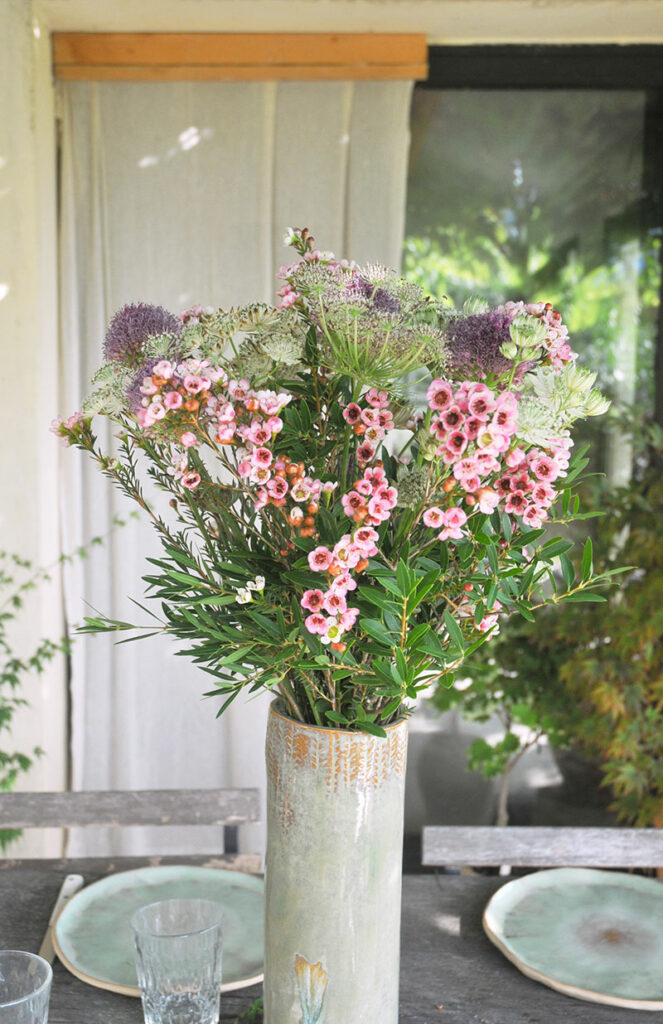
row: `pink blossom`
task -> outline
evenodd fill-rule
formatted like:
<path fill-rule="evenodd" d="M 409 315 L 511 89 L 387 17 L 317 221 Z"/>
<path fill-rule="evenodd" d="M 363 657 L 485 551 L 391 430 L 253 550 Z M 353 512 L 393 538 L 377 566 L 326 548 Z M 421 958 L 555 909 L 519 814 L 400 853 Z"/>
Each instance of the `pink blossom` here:
<path fill-rule="evenodd" d="M 184 378 L 182 383 L 187 391 L 192 394 L 195 394 L 210 387 L 211 382 L 207 379 L 199 376 L 194 376 L 188 373 Z"/>
<path fill-rule="evenodd" d="M 378 532 L 372 528 L 363 526 L 357 529 L 353 536 L 353 540 L 356 545 L 364 550 L 368 553 L 373 554 L 377 552 L 376 543 L 379 537 Z"/>
<path fill-rule="evenodd" d="M 389 397 L 387 391 L 378 391 L 374 388 L 370 388 L 366 395 L 366 400 L 370 406 L 377 408 L 386 408 L 389 404 Z"/>
<path fill-rule="evenodd" d="M 304 623 L 306 628 L 310 633 L 323 635 L 326 634 L 328 626 L 328 621 L 326 617 L 319 613 L 313 613 L 306 618 Z"/>
<path fill-rule="evenodd" d="M 452 404 L 453 392 L 450 386 L 447 382 L 440 379 L 434 379 L 427 390 L 426 397 L 429 408 L 436 410 L 443 410 Z"/>
<path fill-rule="evenodd" d="M 376 446 L 385 436 L 385 430 L 379 426 L 375 425 L 367 428 L 364 434 L 364 441 L 371 445 Z"/>
<path fill-rule="evenodd" d="M 462 527 L 467 521 L 467 515 L 462 509 L 456 506 L 451 506 L 443 512 L 443 519 L 445 526 L 455 529 Z"/>
<path fill-rule="evenodd" d="M 243 460 L 238 463 L 237 469 L 238 473 L 241 477 L 247 477 L 251 473 L 252 467 L 250 461 L 246 460 Z"/>
<path fill-rule="evenodd" d="M 302 607 L 316 613 L 323 605 L 324 593 L 318 589 L 305 591 L 301 599 L 300 603 Z"/>
<path fill-rule="evenodd" d="M 311 495 L 311 485 L 300 479 L 293 487 L 291 493 L 293 500 L 300 502 L 306 502 Z"/>
<path fill-rule="evenodd" d="M 344 535 L 334 548 L 333 553 L 334 558 L 341 568 L 347 569 L 354 568 L 361 559 L 364 553 L 360 547 L 354 543 L 350 535 Z"/>
<path fill-rule="evenodd" d="M 505 509 L 506 513 L 521 515 L 529 505 L 525 495 L 522 491 L 518 490 L 508 494 Z"/>
<path fill-rule="evenodd" d="M 440 418 L 447 430 L 454 430 L 463 425 L 465 418 L 458 405 L 452 405 L 443 412 Z"/>
<path fill-rule="evenodd" d="M 259 420 L 254 420 L 249 429 L 248 434 L 248 440 L 254 444 L 260 446 L 267 444 L 272 439 L 272 432 Z"/>
<path fill-rule="evenodd" d="M 361 419 L 362 410 L 361 410 L 360 406 L 355 403 L 350 403 L 343 411 L 342 415 L 346 422 L 352 425 L 359 423 Z"/>
<path fill-rule="evenodd" d="M 364 498 L 356 491 L 353 490 L 342 496 L 341 500 L 344 511 L 347 516 L 352 516 L 360 508 L 364 507 Z"/>
<path fill-rule="evenodd" d="M 280 417 L 276 416 L 269 416 L 265 424 L 266 429 L 270 431 L 272 435 L 279 433 L 283 428 L 283 421 Z"/>
<path fill-rule="evenodd" d="M 139 390 L 141 394 L 148 396 L 156 394 L 159 389 L 153 382 L 151 377 L 145 377 Z"/>
<path fill-rule="evenodd" d="M 443 511 L 438 507 L 434 506 L 426 510 L 423 515 L 423 521 L 425 526 L 436 529 L 443 525 L 444 520 L 443 515 Z"/>
<path fill-rule="evenodd" d="M 228 425 L 220 426 L 217 432 L 217 440 L 222 443 L 226 443 L 233 440 L 235 429 L 234 425 L 230 424 Z"/>
<path fill-rule="evenodd" d="M 364 470 L 363 477 L 374 487 L 379 486 L 385 479 L 386 474 L 382 467 L 377 466 L 375 467 L 370 467 Z"/>
<path fill-rule="evenodd" d="M 273 459 L 273 455 L 271 451 L 264 447 L 258 447 L 250 454 L 250 460 L 253 466 L 257 466 L 267 468 L 271 466 Z"/>
<path fill-rule="evenodd" d="M 169 410 L 175 410 L 181 407 L 183 400 L 182 396 L 177 391 L 169 391 L 164 394 L 163 401 L 164 406 Z"/>
<path fill-rule="evenodd" d="M 217 417 L 220 422 L 227 423 L 235 420 L 235 409 L 231 403 L 226 403 L 217 410 Z"/>
<path fill-rule="evenodd" d="M 258 511 L 267 505 L 269 496 L 267 490 L 263 487 L 258 487 L 256 491 L 256 499 L 254 503 L 255 510 Z"/>
<path fill-rule="evenodd" d="M 357 481 L 355 488 L 356 492 L 364 496 L 371 496 L 373 492 L 373 488 L 370 482 L 365 479 Z"/>
<path fill-rule="evenodd" d="M 506 454 L 505 459 L 506 465 L 510 468 L 515 468 L 525 460 L 525 452 L 520 448 L 515 448 Z"/>
<path fill-rule="evenodd" d="M 554 481 L 560 473 L 558 467 L 551 458 L 542 454 L 540 454 L 529 460 L 530 469 L 539 480 L 543 480 Z"/>
<path fill-rule="evenodd" d="M 349 608 L 339 616 L 339 622 L 343 629 L 346 630 L 350 629 L 354 626 L 359 614 L 359 609 L 355 608 Z"/>
<path fill-rule="evenodd" d="M 482 420 L 486 420 L 489 414 L 495 410 L 496 406 L 496 401 L 494 396 L 490 389 L 483 385 L 478 385 L 470 393 L 468 397 L 468 411 L 472 416 Z"/>
<path fill-rule="evenodd" d="M 173 375 L 173 367 L 170 361 L 166 360 L 161 360 L 155 364 L 152 370 L 153 375 L 159 376 L 165 380 L 170 380 Z"/>
<path fill-rule="evenodd" d="M 497 629 L 493 628 L 498 624 L 498 614 L 487 614 L 482 618 L 481 622 L 476 625 L 477 630 L 483 633 L 492 631 L 497 634 Z"/>
<path fill-rule="evenodd" d="M 379 414 L 377 410 L 369 407 L 361 410 L 361 421 L 368 426 L 377 424 Z"/>
<path fill-rule="evenodd" d="M 268 416 L 277 416 L 281 409 L 291 401 L 292 396 L 284 392 L 276 393 L 273 391 L 259 391 L 256 396 L 260 403 L 260 407 L 263 413 Z"/>
<path fill-rule="evenodd" d="M 446 447 L 449 452 L 454 455 L 461 455 L 467 448 L 469 440 L 466 434 L 461 430 L 454 430 L 448 437 L 446 443 Z"/>
<path fill-rule="evenodd" d="M 438 536 L 438 540 L 443 541 L 450 539 L 454 539 L 459 540 L 463 538 L 463 533 L 460 528 L 450 527 L 445 527 Z"/>
<path fill-rule="evenodd" d="M 369 461 L 375 456 L 375 450 L 371 444 L 367 443 L 359 445 L 356 452 L 358 461 L 364 463 Z"/>
<path fill-rule="evenodd" d="M 288 485 L 287 481 L 280 477 L 274 477 L 267 482 L 267 489 L 271 497 L 276 500 L 284 498 L 288 491 Z"/>
<path fill-rule="evenodd" d="M 195 490 L 199 485 L 201 481 L 201 478 L 199 474 L 195 472 L 188 472 L 183 475 L 181 482 L 184 487 L 191 490 Z"/>
<path fill-rule="evenodd" d="M 356 580 L 350 575 L 349 571 L 345 570 L 338 574 L 334 579 L 331 589 L 337 592 L 344 594 L 348 591 L 356 590 L 357 586 Z"/>
<path fill-rule="evenodd" d="M 331 615 L 335 616 L 343 613 L 347 610 L 347 606 L 345 596 L 338 591 L 330 590 L 324 597 L 323 606 L 325 610 Z"/>
<path fill-rule="evenodd" d="M 189 448 L 195 446 L 199 442 L 195 434 L 189 431 L 183 433 L 180 437 L 180 442 L 184 448 Z"/>
<path fill-rule="evenodd" d="M 308 554 L 308 561 L 310 568 L 314 571 L 319 572 L 326 571 L 332 563 L 334 559 L 334 554 L 327 548 L 323 546 L 319 546 Z"/>
<path fill-rule="evenodd" d="M 489 488 L 480 488 L 476 493 L 479 503 L 479 509 L 482 514 L 491 514 L 495 509 L 499 502 L 499 496 L 496 492 Z"/>

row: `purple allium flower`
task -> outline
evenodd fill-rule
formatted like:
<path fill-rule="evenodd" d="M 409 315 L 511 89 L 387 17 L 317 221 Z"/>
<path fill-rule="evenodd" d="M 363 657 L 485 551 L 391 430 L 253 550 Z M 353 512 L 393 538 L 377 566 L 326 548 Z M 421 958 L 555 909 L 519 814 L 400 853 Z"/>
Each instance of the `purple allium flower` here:
<path fill-rule="evenodd" d="M 502 374 L 511 369 L 512 362 L 500 353 L 500 349 L 502 345 L 511 341 L 510 331 L 511 317 L 507 314 L 493 309 L 486 312 L 463 317 L 450 322 L 446 329 L 448 334 L 449 344 L 448 351 L 451 372 L 456 376 L 467 376 L 477 379 L 485 378 L 489 374 Z"/>
<path fill-rule="evenodd" d="M 113 317 L 108 328 L 104 344 L 104 354 L 106 359 L 110 361 L 116 360 L 134 362 L 140 355 L 141 347 L 149 337 L 167 333 L 172 334 L 180 334 L 183 326 L 181 321 L 162 307 L 143 303 L 124 305 Z"/>
<path fill-rule="evenodd" d="M 354 276 L 345 289 L 346 293 L 353 294 L 368 301 L 378 312 L 391 314 L 399 312 L 401 304 L 398 298 L 389 292 L 386 288 L 377 286 L 369 280 L 360 276 Z"/>

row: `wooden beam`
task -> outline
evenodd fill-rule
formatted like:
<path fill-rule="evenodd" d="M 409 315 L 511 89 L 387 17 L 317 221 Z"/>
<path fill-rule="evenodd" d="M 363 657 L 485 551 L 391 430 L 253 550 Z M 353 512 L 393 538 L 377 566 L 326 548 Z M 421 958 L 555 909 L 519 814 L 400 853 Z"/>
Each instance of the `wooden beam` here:
<path fill-rule="evenodd" d="M 53 33 L 53 58 L 55 77 L 61 80 L 170 81 L 353 80 L 425 79 L 428 71 L 426 36 L 418 34 L 168 33 L 57 33 Z"/>

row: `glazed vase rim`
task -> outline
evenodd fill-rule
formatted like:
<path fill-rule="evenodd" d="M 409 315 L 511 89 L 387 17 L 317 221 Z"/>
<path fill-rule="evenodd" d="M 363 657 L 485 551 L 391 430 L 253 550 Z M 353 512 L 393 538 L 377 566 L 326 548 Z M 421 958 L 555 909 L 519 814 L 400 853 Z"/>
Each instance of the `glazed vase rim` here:
<path fill-rule="evenodd" d="M 328 727 L 302 722 L 282 712 L 283 703 L 281 698 L 277 697 L 270 703 L 269 714 L 303 729 L 327 733 L 328 734 L 337 733 L 347 736 L 362 736 L 379 741 L 381 737 L 359 730 L 343 728 L 339 726 Z M 408 722 L 408 715 L 404 715 L 388 725 L 381 726 L 387 732 L 395 730 Z"/>

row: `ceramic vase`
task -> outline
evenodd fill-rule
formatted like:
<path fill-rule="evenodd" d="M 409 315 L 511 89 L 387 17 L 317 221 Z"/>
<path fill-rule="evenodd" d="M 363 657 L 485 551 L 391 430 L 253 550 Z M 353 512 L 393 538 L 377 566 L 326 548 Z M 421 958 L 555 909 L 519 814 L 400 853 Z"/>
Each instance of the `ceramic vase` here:
<path fill-rule="evenodd" d="M 387 739 L 362 733 L 303 725 L 283 715 L 276 702 L 270 709 L 266 748 L 268 783 L 267 816 L 265 972 L 264 994 L 266 1024 L 397 1024 L 399 967 L 404 783 L 408 726 L 404 720 L 387 727 Z"/>

